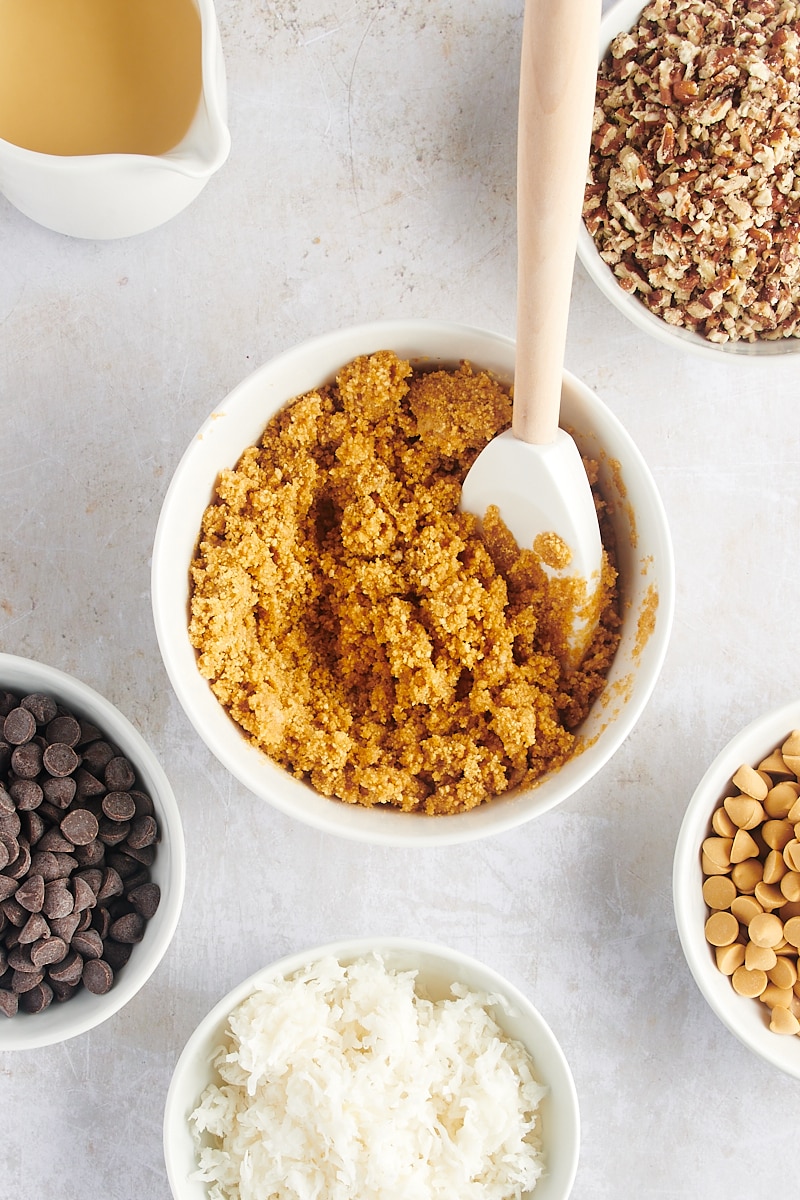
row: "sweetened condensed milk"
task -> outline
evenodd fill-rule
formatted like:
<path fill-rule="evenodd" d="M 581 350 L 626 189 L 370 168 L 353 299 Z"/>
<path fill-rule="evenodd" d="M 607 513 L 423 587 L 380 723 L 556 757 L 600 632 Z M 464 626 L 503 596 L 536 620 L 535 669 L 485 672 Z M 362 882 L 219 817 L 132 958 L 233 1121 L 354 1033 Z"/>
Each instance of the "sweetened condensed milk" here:
<path fill-rule="evenodd" d="M 62 156 L 114 153 L 160 155 L 179 143 L 192 122 L 201 92 L 201 21 L 193 0 L 0 0 L 0 137 L 26 149 Z"/>

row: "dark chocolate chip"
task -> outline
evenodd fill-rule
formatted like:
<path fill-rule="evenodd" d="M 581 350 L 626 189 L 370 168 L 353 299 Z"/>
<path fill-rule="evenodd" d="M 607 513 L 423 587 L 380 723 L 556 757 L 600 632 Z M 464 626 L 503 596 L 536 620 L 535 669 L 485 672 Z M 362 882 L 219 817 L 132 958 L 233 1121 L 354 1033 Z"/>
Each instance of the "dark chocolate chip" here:
<path fill-rule="evenodd" d="M 13 746 L 21 745 L 31 740 L 36 732 L 36 723 L 32 714 L 25 708 L 17 707 L 6 716 L 3 725 L 3 739 Z"/>
<path fill-rule="evenodd" d="M 73 912 L 74 906 L 74 898 L 62 879 L 45 884 L 45 894 L 42 907 L 42 911 L 47 918 L 51 919 L 65 916 Z"/>
<path fill-rule="evenodd" d="M 57 936 L 43 938 L 32 945 L 30 954 L 33 965 L 40 968 L 61 962 L 68 955 L 69 947 L 63 939 Z"/>
<path fill-rule="evenodd" d="M 36 846 L 46 830 L 45 823 L 38 811 L 34 810 L 25 810 L 21 817 L 22 827 L 22 831 L 28 842 L 31 847 Z"/>
<path fill-rule="evenodd" d="M 36 779 L 42 769 L 44 754 L 40 745 L 34 741 L 30 741 L 15 747 L 11 755 L 11 768 L 20 779 L 31 780 Z"/>
<path fill-rule="evenodd" d="M 124 890 L 123 882 L 119 874 L 114 868 L 109 866 L 103 871 L 102 881 L 97 892 L 97 898 L 101 901 L 105 901 L 122 894 Z"/>
<path fill-rule="evenodd" d="M 108 764 L 116 755 L 116 749 L 104 740 L 94 741 L 83 750 L 82 755 L 83 766 L 94 775 L 101 775 Z"/>
<path fill-rule="evenodd" d="M 102 810 L 106 817 L 115 822 L 130 822 L 136 813 L 136 803 L 134 795 L 127 791 L 114 790 L 107 792 L 102 801 Z"/>
<path fill-rule="evenodd" d="M 77 951 L 84 959 L 99 958 L 103 955 L 103 941 L 98 931 L 90 927 L 84 931 L 75 933 L 70 947 Z"/>
<path fill-rule="evenodd" d="M 37 849 L 41 851 L 64 852 L 69 853 L 73 847 L 71 842 L 65 838 L 57 826 L 52 826 L 44 832 L 37 844 Z"/>
<path fill-rule="evenodd" d="M 64 916 L 51 919 L 49 922 L 51 934 L 62 939 L 69 945 L 80 921 L 81 914 L 72 912 Z"/>
<path fill-rule="evenodd" d="M 19 930 L 19 945 L 29 945 L 36 942 L 40 939 L 49 937 L 50 933 L 50 929 L 46 920 L 40 912 L 34 912 L 29 918 L 23 927 Z"/>
<path fill-rule="evenodd" d="M 0 911 L 2 911 L 2 903 L 14 895 L 19 885 L 18 881 L 0 873 Z"/>
<path fill-rule="evenodd" d="M 13 799 L 3 784 L 0 784 L 0 814 L 8 815 L 15 811 L 15 805 Z"/>
<path fill-rule="evenodd" d="M 80 982 L 83 966 L 83 960 L 77 952 L 71 950 L 61 962 L 50 966 L 47 973 L 50 980 L 56 982 L 74 986 Z"/>
<path fill-rule="evenodd" d="M 135 786 L 136 776 L 132 766 L 128 759 L 123 756 L 116 756 L 109 761 L 105 768 L 103 776 L 108 791 L 126 791 Z"/>
<path fill-rule="evenodd" d="M 72 808 L 61 821 L 60 826 L 62 833 L 76 846 L 86 846 L 97 837 L 98 829 L 98 820 L 88 809 Z"/>
<path fill-rule="evenodd" d="M 127 899 L 142 916 L 146 920 L 150 920 L 156 912 L 160 902 L 160 888 L 158 884 L 151 882 L 140 885 L 128 892 Z"/>
<path fill-rule="evenodd" d="M 145 928 L 145 921 L 140 912 L 131 912 L 120 917 L 112 923 L 109 932 L 109 936 L 116 941 L 128 944 L 137 943 L 142 940 Z"/>
<path fill-rule="evenodd" d="M 38 781 L 32 778 L 17 778 L 9 786 L 9 790 L 18 811 L 31 811 L 39 808 L 43 801 L 43 790 Z"/>
<path fill-rule="evenodd" d="M 19 1000 L 18 995 L 10 990 L 4 989 L 0 989 L 0 1011 L 7 1017 L 15 1016 L 18 1010 Z"/>
<path fill-rule="evenodd" d="M 41 693 L 31 693 L 20 699 L 20 706 L 28 710 L 32 715 L 38 725 L 45 725 L 57 716 L 57 705 L 51 697 Z"/>
<path fill-rule="evenodd" d="M 107 993 L 111 988 L 114 978 L 113 971 L 108 962 L 101 958 L 87 960 L 84 965 L 82 975 L 83 983 L 87 990 L 95 994 L 101 995 Z"/>
<path fill-rule="evenodd" d="M 23 837 L 19 837 L 17 842 L 18 848 L 18 854 L 15 860 L 4 868 L 4 874 L 15 879 L 22 879 L 27 873 L 29 869 L 31 857 L 30 847 L 27 842 Z"/>
<path fill-rule="evenodd" d="M 105 855 L 105 848 L 99 840 L 94 840 L 83 846 L 75 846 L 73 852 L 78 866 L 83 867 L 90 867 L 95 866 L 103 862 Z"/>
<path fill-rule="evenodd" d="M 82 912 L 86 909 L 94 907 L 97 902 L 95 892 L 87 881 L 80 876 L 74 876 L 71 882 L 72 889 L 74 897 L 74 911 Z"/>
<path fill-rule="evenodd" d="M 54 994 L 52 987 L 43 979 L 38 985 L 22 994 L 19 999 L 19 1007 L 29 1014 L 35 1014 L 43 1011 L 52 1003 Z"/>
<path fill-rule="evenodd" d="M 38 874 L 29 874 L 25 880 L 19 886 L 14 897 L 17 903 L 30 913 L 41 913 L 45 892 L 45 882 L 42 876 Z"/>
<path fill-rule="evenodd" d="M 96 776 L 82 766 L 77 769 L 74 776 L 76 784 L 76 796 L 81 799 L 97 796 L 101 796 L 105 794 L 106 790 L 105 784 Z"/>
<path fill-rule="evenodd" d="M 65 714 L 60 714 L 47 724 L 46 731 L 46 739 L 49 744 L 63 743 L 70 747 L 76 746 L 80 740 L 81 732 L 79 721 L 75 717 Z"/>
<path fill-rule="evenodd" d="M 72 747 L 64 743 L 58 742 L 49 744 L 43 752 L 42 761 L 45 770 L 52 776 L 58 778 L 64 778 L 71 775 L 78 767 L 81 760 Z"/>
<path fill-rule="evenodd" d="M 144 815 L 135 818 L 131 825 L 131 829 L 127 841 L 129 847 L 140 849 L 154 845 L 158 836 L 158 827 L 154 817 Z"/>
<path fill-rule="evenodd" d="M 98 839 L 106 846 L 115 846 L 120 844 L 126 840 L 130 832 L 131 825 L 127 822 L 120 822 L 106 818 L 103 818 L 99 823 Z"/>

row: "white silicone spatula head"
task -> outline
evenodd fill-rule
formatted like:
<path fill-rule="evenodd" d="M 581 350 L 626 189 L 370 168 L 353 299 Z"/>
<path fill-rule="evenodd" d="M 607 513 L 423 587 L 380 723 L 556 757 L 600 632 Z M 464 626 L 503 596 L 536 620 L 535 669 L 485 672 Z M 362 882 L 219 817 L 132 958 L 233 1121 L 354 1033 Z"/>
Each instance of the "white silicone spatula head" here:
<path fill-rule="evenodd" d="M 518 270 L 516 362 L 512 430 L 488 443 L 471 468 L 462 487 L 461 508 L 483 517 L 489 505 L 495 505 L 521 548 L 535 548 L 549 534 L 569 552 L 542 562 L 549 573 L 584 583 L 586 602 L 575 606 L 567 639 L 569 666 L 580 662 L 599 615 L 590 598 L 600 585 L 602 550 L 598 520 L 590 485 L 575 442 L 558 424 L 570 297 L 578 230 L 587 170 L 596 83 L 601 0 L 527 0 L 523 24 L 519 103 L 517 179 Z"/>

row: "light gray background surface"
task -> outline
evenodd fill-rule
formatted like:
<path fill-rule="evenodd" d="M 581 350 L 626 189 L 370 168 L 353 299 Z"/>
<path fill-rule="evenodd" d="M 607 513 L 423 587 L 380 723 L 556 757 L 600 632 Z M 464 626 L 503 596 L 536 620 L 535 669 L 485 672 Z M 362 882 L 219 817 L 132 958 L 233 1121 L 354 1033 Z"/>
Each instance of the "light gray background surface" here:
<path fill-rule="evenodd" d="M 153 744 L 177 793 L 185 824 L 188 864 L 185 906 L 174 942 L 149 984 L 128 1007 L 96 1031 L 55 1048 L 0 1056 L 0 1197 L 53 1195 L 68 1200 L 169 1200 L 161 1147 L 161 1110 L 173 1066 L 185 1038 L 214 1002 L 247 974 L 285 953 L 348 935 L 409 935 L 442 941 L 484 960 L 525 990 L 551 1025 L 572 1065 L 582 1108 L 583 1142 L 574 1200 L 772 1197 L 783 1190 L 800 1115 L 800 1085 L 751 1057 L 706 1008 L 682 958 L 671 905 L 671 856 L 684 807 L 709 761 L 740 726 L 797 695 L 800 538 L 800 436 L 797 361 L 713 363 L 656 344 L 610 309 L 578 264 L 566 362 L 622 419 L 651 465 L 672 523 L 678 578 L 675 630 L 662 678 L 637 729 L 600 776 L 564 806 L 529 826 L 487 842 L 424 852 L 370 848 L 316 833 L 266 807 L 232 780 L 193 733 L 168 684 L 154 636 L 149 597 L 150 550 L 162 498 L 184 447 L 220 399 L 253 368 L 304 338 L 344 325 L 395 316 L 438 317 L 514 333 L 516 93 L 522 0 L 219 0 L 218 9 L 228 76 L 232 151 L 228 163 L 187 211 L 151 234 L 107 244 L 71 240 L 35 226 L 0 197 L 0 648 L 71 671 L 115 702 Z"/>

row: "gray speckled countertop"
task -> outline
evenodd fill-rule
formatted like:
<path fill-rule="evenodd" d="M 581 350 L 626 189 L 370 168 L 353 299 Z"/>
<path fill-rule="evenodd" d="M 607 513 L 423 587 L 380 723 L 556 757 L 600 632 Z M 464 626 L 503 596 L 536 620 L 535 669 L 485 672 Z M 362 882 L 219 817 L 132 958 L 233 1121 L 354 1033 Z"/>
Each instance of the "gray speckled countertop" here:
<path fill-rule="evenodd" d="M 742 725 L 797 694 L 800 534 L 800 447 L 796 363 L 711 363 L 654 343 L 611 310 L 578 264 L 566 365 L 593 387 L 628 427 L 656 478 L 672 525 L 678 580 L 675 632 L 660 683 L 635 731 L 601 775 L 562 807 L 520 830 L 482 843 L 418 852 L 367 847 L 319 834 L 265 807 L 227 774 L 193 733 L 168 684 L 155 640 L 149 598 L 149 558 L 161 499 L 186 444 L 218 401 L 255 366 L 304 338 L 343 325 L 392 316 L 440 317 L 513 333 L 515 256 L 514 186 L 517 66 L 522 0 L 219 0 L 218 10 L 228 75 L 232 151 L 228 162 L 186 212 L 150 234 L 110 243 L 71 240 L 39 228 L 0 198 L 0 414 L 3 447 L 0 515 L 0 647 L 74 673 L 114 701 L 153 744 L 175 788 L 185 823 L 189 874 L 182 920 L 164 961 L 136 999 L 98 1030 L 51 1049 L 0 1055 L 1 1195 L 59 1196 L 66 1200 L 169 1200 L 161 1146 L 161 1111 L 175 1058 L 198 1019 L 235 983 L 279 955 L 348 935 L 407 935 L 440 940 L 488 962 L 526 991 L 554 1029 L 573 1069 L 582 1108 L 583 1136 L 574 1200 L 717 1200 L 785 1194 L 788 1135 L 800 1119 L 799 1085 L 749 1054 L 708 1010 L 682 958 L 672 913 L 670 863 L 684 806 L 711 758 Z"/>

